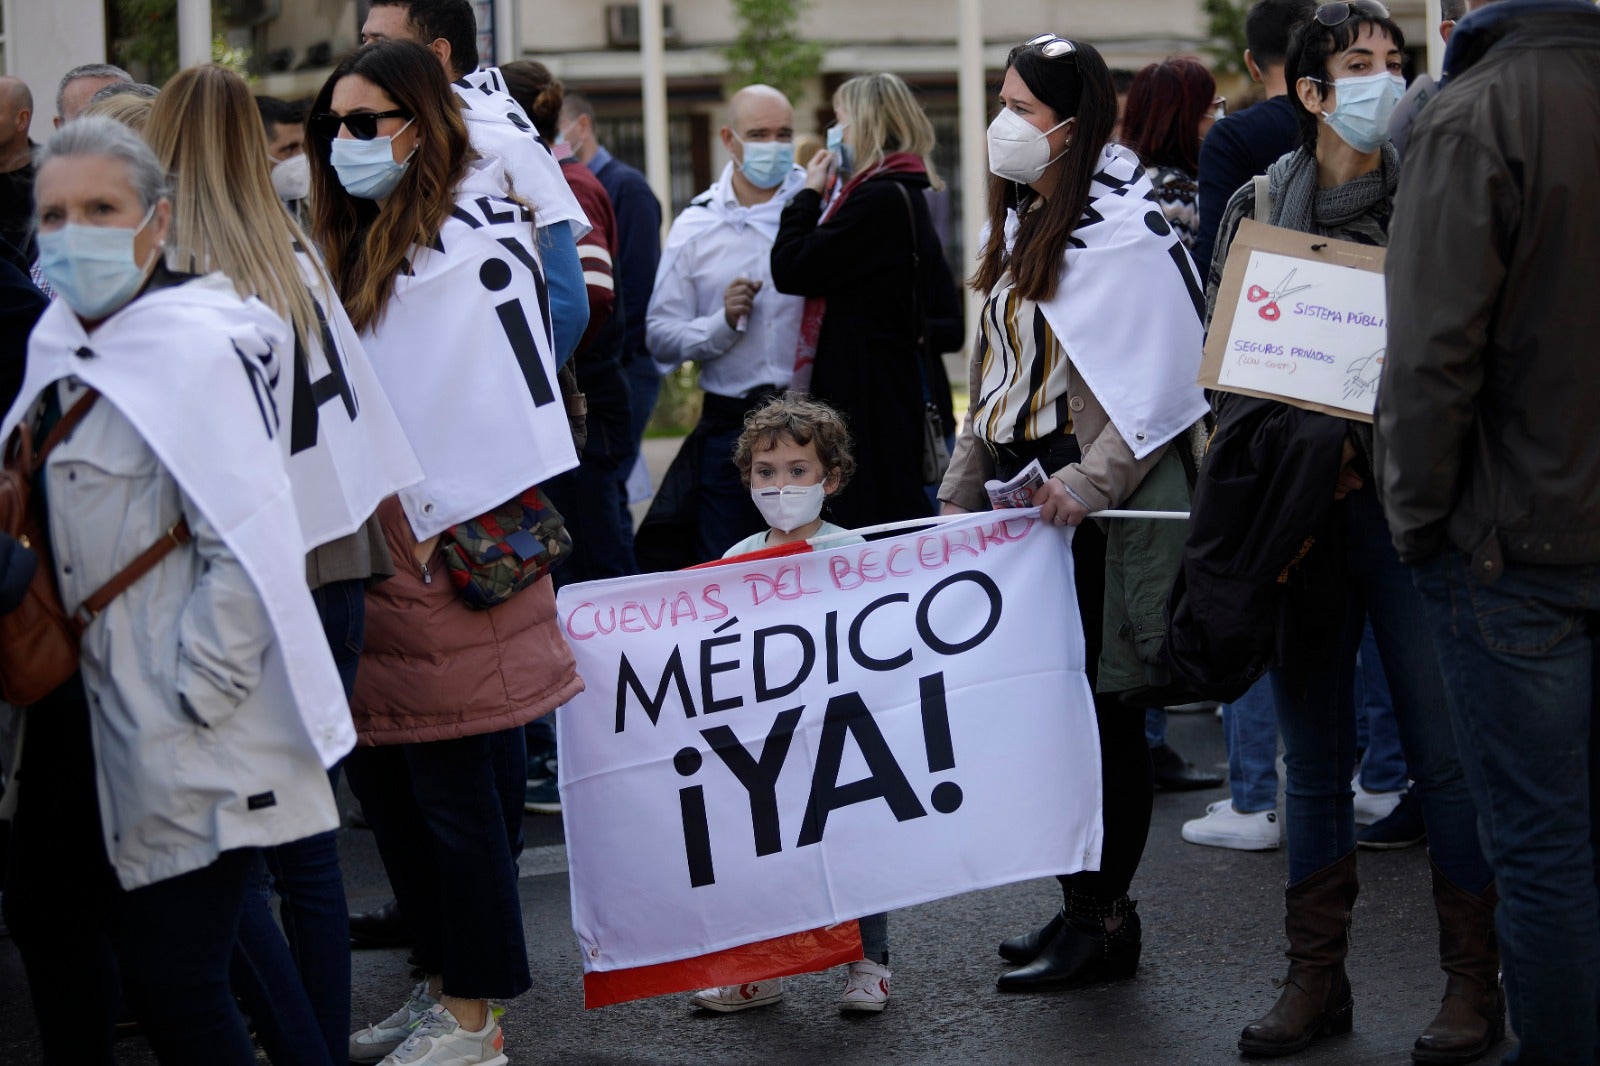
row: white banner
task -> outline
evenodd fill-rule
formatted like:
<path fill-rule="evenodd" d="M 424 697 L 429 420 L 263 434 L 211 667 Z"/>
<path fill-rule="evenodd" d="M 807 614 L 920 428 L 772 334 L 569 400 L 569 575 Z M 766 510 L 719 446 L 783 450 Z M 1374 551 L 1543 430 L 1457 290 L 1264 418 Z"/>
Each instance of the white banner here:
<path fill-rule="evenodd" d="M 572 883 L 573 919 L 587 970 L 612 970 L 677 960 L 1003 883 L 1098 868 L 1101 848 L 1101 791 L 1098 740 L 1073 581 L 1070 534 L 1037 521 L 1037 511 L 1002 517 L 988 513 L 893 539 L 702 569 L 566 586 L 557 596 L 561 621 L 588 687 L 558 714 L 561 786 Z"/>

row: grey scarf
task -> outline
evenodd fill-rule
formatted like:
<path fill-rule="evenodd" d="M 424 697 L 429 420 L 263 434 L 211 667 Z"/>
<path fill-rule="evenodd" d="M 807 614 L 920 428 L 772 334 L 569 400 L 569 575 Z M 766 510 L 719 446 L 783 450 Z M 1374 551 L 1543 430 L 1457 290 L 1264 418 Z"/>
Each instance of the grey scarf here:
<path fill-rule="evenodd" d="M 1304 146 L 1278 159 L 1268 170 L 1269 186 L 1273 204 L 1270 223 L 1284 228 L 1372 245 L 1387 245 L 1386 232 L 1399 177 L 1399 156 L 1392 144 L 1384 143 L 1378 168 L 1353 180 L 1331 188 L 1318 188 L 1316 156 Z"/>

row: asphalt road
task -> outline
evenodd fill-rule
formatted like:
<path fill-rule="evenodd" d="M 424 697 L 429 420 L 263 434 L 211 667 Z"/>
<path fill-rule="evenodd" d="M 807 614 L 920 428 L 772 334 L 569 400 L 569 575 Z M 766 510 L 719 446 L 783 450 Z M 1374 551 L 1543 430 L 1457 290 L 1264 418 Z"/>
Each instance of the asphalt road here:
<path fill-rule="evenodd" d="M 1238 1062 L 1235 1040 L 1241 1027 L 1271 1006 L 1284 969 L 1281 890 L 1286 868 L 1284 852 L 1242 853 L 1189 846 L 1178 837 L 1181 823 L 1224 791 L 1157 795 L 1151 837 L 1134 888 L 1144 925 L 1143 963 L 1132 981 L 1048 995 L 1001 995 L 993 985 L 1004 965 L 993 952 L 996 941 L 1046 919 L 1061 902 L 1054 881 L 1004 887 L 896 912 L 891 919 L 893 998 L 883 1015 L 846 1018 L 833 1005 L 843 981 L 838 972 L 791 979 L 781 1003 L 735 1016 L 693 1013 L 682 995 L 591 1011 L 583 1009 L 580 958 L 572 933 L 560 818 L 529 816 L 521 893 L 535 989 L 511 1003 L 503 1023 L 511 1062 L 578 1064 L 669 1063 L 697 1064 L 1040 1063 L 1068 1060 L 1122 1065 Z M 1431 1017 L 1442 989 L 1425 851 L 1363 852 L 1349 970 L 1356 997 L 1354 1033 L 1324 1041 L 1291 1061 L 1310 1064 L 1408 1064 L 1411 1041 Z M 17 954 L 9 939 L 0 940 L 0 1064 L 37 1063 L 38 1045 Z M 411 982 L 403 950 L 355 952 L 354 1013 L 358 1024 L 383 1017 L 400 1004 Z M 381 903 L 389 893 L 369 832 L 344 830 L 339 844 L 353 910 Z M 1219 766 L 1225 758 L 1220 726 L 1212 715 L 1174 715 L 1169 741 L 1202 766 Z M 118 1057 L 129 1064 L 155 1061 L 140 1039 L 122 1041 Z M 1484 1061 L 1498 1063 L 1504 1044 Z"/>

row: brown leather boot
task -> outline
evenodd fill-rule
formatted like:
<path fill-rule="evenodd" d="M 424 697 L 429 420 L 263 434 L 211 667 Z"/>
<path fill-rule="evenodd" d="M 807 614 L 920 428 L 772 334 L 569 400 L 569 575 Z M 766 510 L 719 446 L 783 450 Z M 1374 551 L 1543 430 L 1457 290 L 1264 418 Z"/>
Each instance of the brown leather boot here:
<path fill-rule="evenodd" d="M 1350 1033 L 1353 1013 L 1352 994 L 1343 964 L 1348 950 L 1351 913 L 1358 891 L 1356 856 L 1352 853 L 1284 890 L 1290 966 L 1277 1003 L 1266 1015 L 1245 1027 L 1237 1044 L 1244 1054 L 1278 1056 L 1299 1052 L 1320 1036 Z"/>
<path fill-rule="evenodd" d="M 1505 1033 L 1505 1002 L 1499 975 L 1500 965 L 1493 915 L 1499 898 L 1493 882 L 1479 895 L 1470 894 L 1452 883 L 1436 865 L 1432 865 L 1433 894 L 1439 922 L 1441 968 L 1447 973 L 1447 984 L 1439 1013 L 1415 1042 L 1412 1057 L 1418 1063 L 1469 1063 L 1484 1055 Z"/>

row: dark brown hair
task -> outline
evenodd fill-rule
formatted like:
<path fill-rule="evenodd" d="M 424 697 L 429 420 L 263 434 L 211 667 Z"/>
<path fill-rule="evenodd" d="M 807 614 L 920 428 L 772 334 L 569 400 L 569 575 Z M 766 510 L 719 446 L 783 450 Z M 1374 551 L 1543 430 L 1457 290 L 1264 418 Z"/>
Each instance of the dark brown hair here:
<path fill-rule="evenodd" d="M 413 245 L 432 245 L 454 206 L 454 190 L 472 156 L 459 104 L 435 55 L 422 46 L 408 41 L 382 41 L 349 53 L 326 79 L 311 108 L 311 115 L 327 113 L 335 85 L 346 76 L 359 75 L 375 84 L 415 118 L 417 148 L 395 190 L 383 203 L 351 196 L 340 183 L 330 161 L 331 143 L 323 138 L 307 138 L 313 212 L 312 231 L 352 323 L 363 332 L 378 323 Z"/>
<path fill-rule="evenodd" d="M 1191 57 L 1174 57 L 1157 64 L 1150 64 L 1137 73 L 1129 90 L 1122 128 L 1122 139 L 1140 158 L 1145 166 L 1165 166 L 1181 168 L 1192 176 L 1197 174 L 1200 146 L 1199 123 L 1211 108 L 1216 96 L 1216 84 L 1212 75 L 1199 60 Z"/>
<path fill-rule="evenodd" d="M 554 142 L 559 128 L 559 119 L 564 98 L 564 88 L 544 64 L 531 60 L 517 60 L 502 65 L 498 68 L 506 84 L 509 94 L 523 107 L 546 142 Z"/>
<path fill-rule="evenodd" d="M 835 492 L 842 490 L 854 474 L 856 467 L 851 451 L 850 435 L 843 416 L 830 406 L 795 393 L 785 393 L 746 415 L 743 431 L 736 445 L 733 458 L 745 486 L 750 487 L 754 452 L 769 450 L 785 439 L 802 446 L 814 442 L 817 454 L 827 476 L 838 476 L 839 484 Z"/>
<path fill-rule="evenodd" d="M 989 236 L 980 253 L 980 267 L 970 283 L 979 293 L 989 293 L 1009 266 L 1019 295 L 1038 302 L 1053 295 L 1061 278 L 1064 253 L 1088 203 L 1090 183 L 1117 119 L 1117 100 L 1112 80 L 1101 54 L 1091 45 L 1074 41 L 1075 52 L 1062 58 L 1048 58 L 1038 46 L 1023 45 L 1011 50 L 1006 70 L 1015 68 L 1031 93 L 1053 111 L 1052 125 L 1075 117 L 1077 121 L 1063 158 L 1052 165 L 1061 167 L 1061 177 L 1053 195 L 1030 212 L 1021 210 L 1035 194 L 1026 187 L 991 174 L 989 184 Z M 1008 208 L 1017 206 L 1022 216 L 1011 254 L 1006 254 L 1005 225 Z"/>

